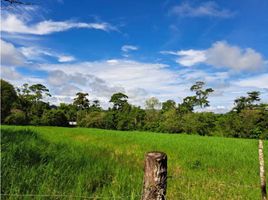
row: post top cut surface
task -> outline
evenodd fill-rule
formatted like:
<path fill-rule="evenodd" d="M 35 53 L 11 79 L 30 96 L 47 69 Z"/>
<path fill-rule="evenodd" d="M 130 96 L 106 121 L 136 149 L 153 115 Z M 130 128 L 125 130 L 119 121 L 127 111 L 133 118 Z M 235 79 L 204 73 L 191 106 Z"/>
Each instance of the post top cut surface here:
<path fill-rule="evenodd" d="M 163 152 L 155 151 L 151 151 L 153 152 L 149 152 L 145 155 L 148 157 L 157 158 L 164 158 L 168 156 Z"/>

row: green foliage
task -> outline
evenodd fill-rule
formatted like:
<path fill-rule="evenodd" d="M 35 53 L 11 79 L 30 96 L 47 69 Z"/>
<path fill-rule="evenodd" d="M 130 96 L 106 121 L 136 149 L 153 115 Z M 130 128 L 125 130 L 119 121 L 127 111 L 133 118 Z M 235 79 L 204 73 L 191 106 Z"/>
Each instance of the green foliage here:
<path fill-rule="evenodd" d="M 88 93 L 85 93 L 79 92 L 75 95 L 77 96 L 74 100 L 73 105 L 77 106 L 78 109 L 83 110 L 88 108 L 89 106 L 89 100 L 87 99 Z"/>
<path fill-rule="evenodd" d="M 239 112 L 241 113 L 238 114 L 234 112 L 227 114 L 220 120 L 221 122 L 221 126 L 220 128 L 224 131 L 224 135 L 227 136 L 235 137 L 254 138 L 259 138 L 259 137 L 262 132 L 262 131 L 258 125 L 257 126 L 261 114 L 259 110 L 252 110 L 246 109 Z"/>
<path fill-rule="evenodd" d="M 69 122 L 70 121 L 76 121 L 77 119 L 77 114 L 78 110 L 76 106 L 72 104 L 69 104 L 61 103 L 58 108 L 59 110 L 63 111 L 66 116 Z"/>
<path fill-rule="evenodd" d="M 80 122 L 79 120 L 79 126 L 85 127 L 98 128 L 105 128 L 105 118 L 106 114 L 105 112 L 101 112 L 94 111 L 87 113 L 81 120 Z"/>
<path fill-rule="evenodd" d="M 155 97 L 150 97 L 152 98 L 147 99 L 145 103 L 145 106 L 147 110 L 154 110 L 159 109 L 161 108 L 161 104 L 159 100 Z"/>
<path fill-rule="evenodd" d="M 44 96 L 49 96 L 50 98 L 51 94 L 49 93 L 49 89 L 45 88 L 47 87 L 41 84 L 35 84 L 30 86 L 29 85 L 29 89 L 33 94 L 33 98 L 35 101 L 39 101 L 39 100 L 43 99 Z"/>
<path fill-rule="evenodd" d="M 68 122 L 67 118 L 64 113 L 60 110 L 52 109 L 54 110 L 51 110 L 45 111 L 42 117 L 42 121 L 43 125 L 54 126 L 68 126 Z"/>
<path fill-rule="evenodd" d="M 5 118 L 10 114 L 11 109 L 13 105 L 17 99 L 17 96 L 14 88 L 11 84 L 6 81 L 2 79 L 1 80 L 1 86 L 0 84 L 1 90 L 1 122 L 4 122 Z"/>
<path fill-rule="evenodd" d="M 37 102 L 33 102 L 28 113 L 28 115 L 29 123 L 33 125 L 41 125 L 42 123 L 42 119 L 41 119 L 43 115 L 44 112 L 50 109 L 49 106 L 49 104 L 41 101 L 35 101 Z"/>
<path fill-rule="evenodd" d="M 89 111 L 102 111 L 102 109 L 100 105 L 100 101 L 98 100 L 93 100 L 92 104 L 89 108 Z"/>
<path fill-rule="evenodd" d="M 157 131 L 159 131 L 159 126 L 161 118 L 161 112 L 157 110 L 145 110 L 146 114 L 144 124 L 144 130 Z"/>
<path fill-rule="evenodd" d="M 122 108 L 127 102 L 128 96 L 122 93 L 116 93 L 112 95 L 110 101 L 108 102 L 113 103 L 113 108 L 114 110 L 118 110 L 122 109 Z"/>
<path fill-rule="evenodd" d="M 212 135 L 212 134 L 215 130 L 215 118 L 216 118 L 215 114 L 207 112 L 202 112 L 204 113 L 189 113 L 183 116 L 183 124 L 182 122 L 183 129 L 186 133 L 191 134 L 198 134 L 203 136 L 206 135 Z"/>
<path fill-rule="evenodd" d="M 116 111 L 112 110 L 113 109 L 109 109 L 106 113 L 105 118 L 104 116 L 105 129 L 116 129 Z"/>
<path fill-rule="evenodd" d="M 6 124 L 13 125 L 11 124 L 16 125 L 23 125 L 27 124 L 27 121 L 25 113 L 23 111 L 15 109 L 13 109 L 11 113 L 7 118 L 6 116 L 4 123 Z"/>
<path fill-rule="evenodd" d="M 235 98 L 234 104 L 235 102 L 235 108 L 234 106 L 233 111 L 235 111 L 239 113 L 240 112 L 245 109 L 252 109 L 257 106 L 253 103 L 260 100 L 260 92 L 257 91 L 247 92 L 248 96 L 246 97 L 242 96 L 236 99 Z"/>
<path fill-rule="evenodd" d="M 182 125 L 182 123 L 181 116 L 179 115 L 177 110 L 173 108 L 172 108 L 169 110 L 165 111 L 162 115 L 159 126 L 159 131 L 163 132 L 172 133 L 179 133 L 183 132 Z"/>
<path fill-rule="evenodd" d="M 184 98 L 182 103 L 178 105 L 179 112 L 183 114 L 185 113 L 192 112 L 193 112 L 195 104 L 196 104 L 196 96 L 189 96 Z"/>
<path fill-rule="evenodd" d="M 162 103 L 162 111 L 164 112 L 176 109 L 176 102 L 172 100 L 167 100 L 167 101 Z"/>
<path fill-rule="evenodd" d="M 73 104 L 68 104 L 62 103 L 58 106 L 51 106 L 47 103 L 43 101 L 44 96 L 50 96 L 49 91 L 44 85 L 40 84 L 30 85 L 26 83 L 20 88 L 17 89 L 17 97 L 12 85 L 1 79 L 2 119 L 6 118 L 5 123 L 12 124 L 50 125 L 57 126 L 67 126 L 69 121 L 76 121 L 78 126 L 120 130 L 144 130 L 157 132 L 174 133 L 181 133 L 185 132 L 189 134 L 210 135 L 233 137 L 254 138 L 268 138 L 268 104 L 257 104 L 260 100 L 260 92 L 256 91 L 247 92 L 248 96 L 235 99 L 235 108 L 229 113 L 220 115 L 212 113 L 203 112 L 199 113 L 194 112 L 194 108 L 198 105 L 201 109 L 210 105 L 209 104 L 208 96 L 213 92 L 213 88 L 204 88 L 205 83 L 200 81 L 196 82 L 190 89 L 196 95 L 184 97 L 182 102 L 177 105 L 175 101 L 169 100 L 162 103 L 156 98 L 152 97 L 146 100 L 145 104 L 145 109 L 132 105 L 128 103 L 128 96 L 122 93 L 116 93 L 112 95 L 110 101 L 113 105 L 112 108 L 102 109 L 98 100 L 89 101 L 88 94 L 79 92 L 74 100 Z M 10 110 L 15 110 L 11 114 Z"/>
<path fill-rule="evenodd" d="M 195 99 L 195 104 L 193 105 L 198 106 L 202 107 L 200 108 L 207 107 L 209 106 L 209 101 L 207 99 L 209 94 L 213 92 L 214 90 L 212 88 L 208 88 L 204 90 L 203 89 L 203 85 L 204 87 L 205 83 L 201 81 L 199 81 L 195 83 L 190 89 L 190 90 L 195 92 L 196 94 L 195 98 L 194 101 Z"/>
<path fill-rule="evenodd" d="M 133 117 L 131 114 L 132 108 L 128 103 L 124 103 L 126 104 L 123 104 L 120 110 L 120 112 L 117 112 L 115 116 L 116 116 L 116 123 L 117 121 L 116 129 L 119 130 L 135 130 L 134 118 Z"/>

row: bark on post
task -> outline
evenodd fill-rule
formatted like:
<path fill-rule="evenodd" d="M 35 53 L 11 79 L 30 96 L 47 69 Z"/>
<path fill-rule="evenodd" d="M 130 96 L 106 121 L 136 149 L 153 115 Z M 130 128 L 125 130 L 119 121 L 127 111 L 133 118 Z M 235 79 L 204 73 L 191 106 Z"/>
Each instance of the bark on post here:
<path fill-rule="evenodd" d="M 264 159 L 263 150 L 263 141 L 261 140 L 259 140 L 259 157 L 260 173 L 260 178 L 261 188 L 262 200 L 267 200 L 266 184 L 265 173 Z"/>
<path fill-rule="evenodd" d="M 145 157 L 144 175 L 143 190 L 142 200 L 165 200 L 166 191 L 167 185 L 167 156 L 165 153 L 161 152 L 148 152 Z"/>

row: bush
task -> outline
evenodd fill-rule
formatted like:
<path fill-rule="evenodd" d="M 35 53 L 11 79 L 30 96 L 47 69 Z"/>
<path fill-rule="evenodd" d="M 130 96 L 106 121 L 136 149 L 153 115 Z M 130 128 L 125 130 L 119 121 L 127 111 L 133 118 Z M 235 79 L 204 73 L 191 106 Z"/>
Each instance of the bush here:
<path fill-rule="evenodd" d="M 43 124 L 42 119 L 42 117 L 35 116 L 31 116 L 30 124 L 32 125 L 36 125 L 34 126 L 38 125 L 42 125 Z"/>
<path fill-rule="evenodd" d="M 98 112 L 94 111 L 89 113 L 80 121 L 79 121 L 78 125 L 84 127 L 99 128 L 105 128 L 105 115 L 107 115 L 103 112 Z"/>
<path fill-rule="evenodd" d="M 184 115 L 182 120 L 183 120 L 182 126 L 183 124 L 183 129 L 186 133 L 191 134 L 198 134 L 203 136 L 206 135 L 213 135 L 211 134 L 215 131 L 215 127 L 216 115 L 213 113 L 207 112 L 204 112 L 200 113 L 189 113 Z"/>
<path fill-rule="evenodd" d="M 177 111 L 174 109 L 172 109 L 167 111 L 162 114 L 162 118 L 160 122 L 160 131 L 162 132 L 175 133 L 179 133 L 183 131 L 182 128 L 181 118 Z"/>
<path fill-rule="evenodd" d="M 243 138 L 259 138 L 263 131 L 258 125 L 257 123 L 260 119 L 260 111 L 258 110 L 252 110 L 246 109 L 244 110 L 243 110 L 239 113 L 232 112 L 225 115 L 221 120 L 221 129 L 225 132 L 224 135 L 227 136 Z"/>
<path fill-rule="evenodd" d="M 1 97 L 1 122 L 4 122 L 6 117 L 11 113 L 12 106 L 15 102 L 17 100 L 17 96 L 14 88 L 13 85 L 12 85 L 6 81 L 2 79 L 1 79 L 0 83 Z M 14 115 L 13 116 L 14 118 Z"/>
<path fill-rule="evenodd" d="M 5 124 L 14 125 L 26 125 L 27 123 L 27 121 L 25 113 L 22 111 L 17 109 L 13 109 L 15 110 L 12 110 L 10 115 L 6 117 L 5 122 L 4 120 Z"/>
<path fill-rule="evenodd" d="M 62 111 L 53 109 L 54 110 L 45 111 L 42 117 L 42 123 L 43 125 L 54 126 L 68 126 L 68 122 L 67 118 L 63 112 Z"/>

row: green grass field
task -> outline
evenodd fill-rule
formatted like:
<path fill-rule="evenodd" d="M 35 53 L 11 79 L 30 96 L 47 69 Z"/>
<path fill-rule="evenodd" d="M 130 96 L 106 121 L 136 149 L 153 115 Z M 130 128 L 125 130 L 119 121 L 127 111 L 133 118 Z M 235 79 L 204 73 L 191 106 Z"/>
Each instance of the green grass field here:
<path fill-rule="evenodd" d="M 260 199 L 258 153 L 258 140 L 205 137 L 190 135 L 161 134 L 144 132 L 126 132 L 81 128 L 39 127 L 30 127 L 2 126 L 1 131 L 1 176 L 2 182 L 1 189 L 2 199 L 83 199 L 87 198 L 92 199 L 140 199 L 142 187 L 144 155 L 147 151 L 156 150 L 165 152 L 168 156 L 168 180 L 167 199 L 174 200 L 187 199 L 194 200 L 201 200 Z M 265 152 L 266 169 L 268 165 L 268 143 L 265 142 Z M 15 196 L 19 194 L 26 194 L 29 196 Z M 40 195 L 32 198 L 32 194 Z M 6 194 L 13 194 L 12 197 Z"/>

